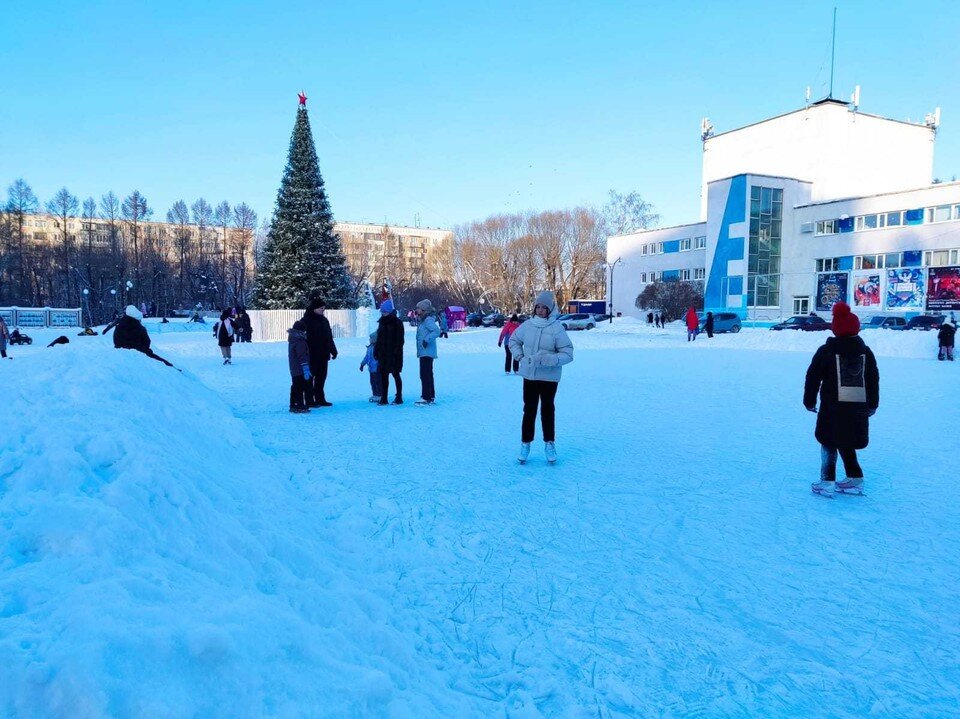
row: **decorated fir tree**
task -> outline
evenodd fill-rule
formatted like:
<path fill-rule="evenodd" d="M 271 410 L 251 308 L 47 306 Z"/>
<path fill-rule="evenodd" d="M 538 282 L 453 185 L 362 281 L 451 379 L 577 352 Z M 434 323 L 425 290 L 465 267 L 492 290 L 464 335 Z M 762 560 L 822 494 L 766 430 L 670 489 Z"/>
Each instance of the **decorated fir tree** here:
<path fill-rule="evenodd" d="M 262 252 L 254 301 L 256 306 L 265 309 L 304 308 L 311 298 L 322 297 L 330 308 L 352 307 L 351 283 L 346 269 L 340 238 L 334 231 L 334 220 L 319 168 L 306 107 L 306 97 L 301 93 L 297 116 L 290 143 L 288 158 L 270 227 Z"/>

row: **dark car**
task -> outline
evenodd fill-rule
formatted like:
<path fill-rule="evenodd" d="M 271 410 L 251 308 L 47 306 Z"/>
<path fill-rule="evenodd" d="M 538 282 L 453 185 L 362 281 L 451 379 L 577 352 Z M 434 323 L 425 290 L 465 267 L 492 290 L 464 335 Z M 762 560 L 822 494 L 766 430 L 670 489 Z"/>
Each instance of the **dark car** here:
<path fill-rule="evenodd" d="M 906 330 L 922 330 L 926 331 L 933 330 L 938 330 L 946 319 L 944 315 L 919 315 L 908 320 L 905 326 L 900 329 Z"/>
<path fill-rule="evenodd" d="M 483 317 L 484 317 L 482 313 L 469 313 L 466 317 L 466 322 L 467 326 L 472 327 L 479 327 L 483 326 Z"/>
<path fill-rule="evenodd" d="M 508 318 L 503 314 L 499 312 L 495 312 L 489 314 L 482 318 L 482 325 L 486 327 L 502 327 Z"/>
<path fill-rule="evenodd" d="M 771 327 L 771 330 L 825 331 L 830 329 L 831 325 L 818 316 L 807 316 L 797 315 Z"/>
<path fill-rule="evenodd" d="M 25 334 L 21 333 L 18 329 L 14 329 L 12 333 L 10 333 L 9 342 L 12 345 L 31 345 L 33 341 L 31 337 Z"/>

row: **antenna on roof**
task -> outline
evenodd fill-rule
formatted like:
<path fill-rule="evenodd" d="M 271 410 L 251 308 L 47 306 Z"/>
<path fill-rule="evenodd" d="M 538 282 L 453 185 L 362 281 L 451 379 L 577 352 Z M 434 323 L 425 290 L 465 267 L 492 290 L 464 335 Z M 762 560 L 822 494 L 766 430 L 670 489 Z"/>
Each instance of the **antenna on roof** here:
<path fill-rule="evenodd" d="M 811 88 L 809 85 L 806 87 L 805 94 L 805 105 L 809 105 L 811 97 Z"/>
<path fill-rule="evenodd" d="M 857 85 L 851 97 L 851 102 L 855 113 L 857 111 L 860 103 L 860 87 L 861 86 Z"/>
<path fill-rule="evenodd" d="M 701 137 L 703 141 L 714 135 L 714 128 L 708 117 L 704 117 L 701 121 Z"/>
<path fill-rule="evenodd" d="M 935 130 L 939 129 L 940 122 L 941 108 L 937 107 L 933 113 L 928 113 L 925 117 L 924 124 L 929 127 Z"/>
<path fill-rule="evenodd" d="M 830 79 L 829 98 L 832 99 L 833 97 L 834 72 L 835 58 L 836 22 L 837 8 L 834 6 L 833 15 L 833 29 L 832 34 L 831 57 L 831 66 Z"/>

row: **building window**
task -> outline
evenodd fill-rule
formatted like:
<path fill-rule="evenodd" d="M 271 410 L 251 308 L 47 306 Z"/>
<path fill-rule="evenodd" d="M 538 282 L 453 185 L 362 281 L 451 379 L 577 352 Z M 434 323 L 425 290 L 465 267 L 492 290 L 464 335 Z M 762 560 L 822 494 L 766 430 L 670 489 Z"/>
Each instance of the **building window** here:
<path fill-rule="evenodd" d="M 640 280 L 643 284 L 647 282 L 647 273 L 643 272 L 644 273 L 640 273 Z"/>
<path fill-rule="evenodd" d="M 881 255 L 866 255 L 856 256 L 854 259 L 854 269 L 857 270 L 883 269 L 885 265 L 885 255 L 879 254 Z"/>
<path fill-rule="evenodd" d="M 643 255 L 647 255 L 648 253 L 647 246 L 645 243 L 643 246 L 642 244 L 641 253 Z"/>
<path fill-rule="evenodd" d="M 823 235 L 836 234 L 838 231 L 836 220 L 827 220 L 823 221 L 817 221 L 816 226 L 815 235 Z"/>
<path fill-rule="evenodd" d="M 705 280 L 705 268 L 698 268 L 694 270 L 694 280 Z"/>
<path fill-rule="evenodd" d="M 798 315 L 807 315 L 810 310 L 810 297 L 803 297 L 795 296 L 793 299 L 793 314 Z"/>
<path fill-rule="evenodd" d="M 895 226 L 899 226 L 903 224 L 902 219 L 903 211 L 892 212 L 886 213 L 886 226 L 890 227 Z"/>
<path fill-rule="evenodd" d="M 694 249 L 706 249 L 706 236 L 699 236 L 694 238 Z"/>
<path fill-rule="evenodd" d="M 750 210 L 748 276 L 748 306 L 759 307 L 780 306 L 779 296 L 782 225 L 782 189 L 756 186 L 752 186 Z"/>
<path fill-rule="evenodd" d="M 943 222 L 952 219 L 953 208 L 949 205 L 940 205 L 942 206 L 931 207 L 926 209 L 926 216 L 925 221 L 929 223 Z"/>
<path fill-rule="evenodd" d="M 663 247 L 663 242 L 659 242 L 658 244 L 657 242 L 657 254 L 662 254 L 664 250 Z"/>
<path fill-rule="evenodd" d="M 830 272 L 839 270 L 840 258 L 825 258 L 816 260 L 816 272 Z"/>
<path fill-rule="evenodd" d="M 679 249 L 682 253 L 682 251 L 688 251 L 692 249 L 692 241 L 690 238 L 686 238 L 679 241 Z"/>
<path fill-rule="evenodd" d="M 951 265 L 956 265 L 960 259 L 960 250 L 956 249 L 951 249 L 947 250 L 937 250 L 924 252 L 924 265 L 935 267 Z"/>
<path fill-rule="evenodd" d="M 689 281 L 691 278 L 691 269 L 683 269 L 679 271 L 679 279 L 682 281 Z"/>

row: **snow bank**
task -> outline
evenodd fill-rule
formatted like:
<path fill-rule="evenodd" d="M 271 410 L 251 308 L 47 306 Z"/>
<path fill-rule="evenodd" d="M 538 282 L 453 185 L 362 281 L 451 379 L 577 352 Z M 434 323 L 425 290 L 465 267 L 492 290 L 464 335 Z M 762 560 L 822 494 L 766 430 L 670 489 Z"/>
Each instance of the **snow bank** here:
<path fill-rule="evenodd" d="M 457 714 L 458 700 L 441 699 L 444 683 L 418 670 L 387 619 L 390 608 L 338 569 L 349 561 L 324 536 L 321 504 L 298 495 L 295 483 L 253 445 L 248 430 L 214 393 L 195 380 L 133 351 L 115 351 L 96 341 L 37 351 L 0 364 L 0 383 L 5 389 L 0 418 L 0 716 L 302 716 L 305 706 L 313 716 Z M 409 695 L 408 686 L 437 687 Z"/>

